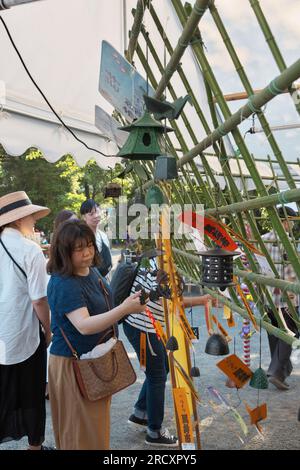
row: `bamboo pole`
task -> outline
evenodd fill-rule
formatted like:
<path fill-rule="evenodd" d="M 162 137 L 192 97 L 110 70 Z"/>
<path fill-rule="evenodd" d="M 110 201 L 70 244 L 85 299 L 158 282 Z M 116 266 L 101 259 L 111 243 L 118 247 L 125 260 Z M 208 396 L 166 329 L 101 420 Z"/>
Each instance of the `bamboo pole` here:
<path fill-rule="evenodd" d="M 223 40 L 234 65 L 247 93 L 251 96 L 255 93 L 242 65 L 234 48 L 231 40 L 226 30 L 223 22 L 214 3 L 211 3 L 209 7 L 214 21 Z M 260 112 L 257 112 L 257 117 L 261 124 L 263 130 L 275 156 L 286 179 L 287 183 L 290 188 L 295 188 L 296 186 L 280 149 L 275 139 L 264 113 Z M 287 91 L 284 89 L 283 93 Z"/>
<path fill-rule="evenodd" d="M 222 124 L 179 160 L 178 165 L 180 167 L 197 156 L 200 153 L 210 146 L 215 142 L 230 132 L 237 128 L 237 126 L 255 112 L 260 112 L 260 108 L 273 99 L 276 95 L 280 94 L 285 87 L 300 77 L 300 59 L 299 59 L 281 74 L 273 80 L 259 93 L 250 98 L 247 103 L 236 112 L 226 119 Z"/>
<path fill-rule="evenodd" d="M 300 294 L 300 283 L 296 282 L 294 283 L 280 279 L 276 279 L 249 271 L 243 270 L 234 267 L 234 274 L 239 277 L 249 280 L 253 281 L 258 284 L 274 287 L 280 288 L 281 290 L 288 291 L 295 293 Z M 173 252 L 192 261 L 199 265 L 201 265 L 200 255 L 191 254 L 177 248 L 173 247 Z"/>
<path fill-rule="evenodd" d="M 254 12 L 261 29 L 263 33 L 269 48 L 279 69 L 281 72 L 286 69 L 286 64 L 278 46 L 262 10 L 258 0 L 249 0 L 251 6 Z M 297 111 L 300 115 L 300 102 L 299 98 L 295 100 L 293 96 L 295 89 L 294 84 L 289 87 L 289 91 L 294 102 Z"/>
<path fill-rule="evenodd" d="M 180 37 L 177 45 L 170 60 L 165 69 L 164 75 L 162 77 L 159 83 L 155 93 L 155 98 L 160 98 L 164 91 L 172 76 L 176 71 L 181 58 L 189 44 L 194 32 L 207 8 L 210 0 L 196 0 L 195 4 L 186 24 Z"/>
<path fill-rule="evenodd" d="M 38 1 L 42 1 L 40 0 L 0 0 L 0 11 L 3 10 L 8 9 L 14 6 L 17 6 L 25 4 L 32 3 Z"/>
<path fill-rule="evenodd" d="M 130 34 L 130 37 L 127 51 L 125 51 L 125 56 L 130 63 L 132 63 L 133 58 L 137 43 L 139 34 L 141 29 L 145 10 L 145 4 L 147 0 L 138 0 L 137 3 L 136 8 L 133 13 L 134 15 L 134 20 Z"/>
<path fill-rule="evenodd" d="M 163 69 L 155 50 L 148 35 L 142 27 L 142 32 L 144 36 L 146 42 L 154 59 L 158 66 L 159 70 L 163 73 Z M 151 5 L 151 10 L 154 21 L 155 19 L 155 24 L 159 27 L 159 31 L 163 40 L 165 43 L 166 47 L 168 46 L 171 54 L 170 43 L 166 44 L 166 37 L 157 17 L 155 15 L 153 9 Z M 139 47 L 138 53 L 147 73 L 149 67 Z M 216 182 L 213 177 L 208 163 L 203 159 L 207 171 L 211 178 L 213 182 L 213 187 L 216 187 Z M 192 139 L 195 143 L 196 139 L 195 135 L 192 131 L 191 126 L 186 126 L 190 134 Z M 177 98 L 175 93 L 169 82 L 168 87 L 174 100 Z M 249 284 L 249 288 L 254 298 L 258 297 L 254 288 L 254 287 Z M 252 269 L 254 269 L 255 265 L 250 253 L 247 253 L 248 257 L 249 257 Z M 193 194 L 194 199 L 198 199 L 196 195 L 192 184 L 188 184 Z M 155 89 L 156 84 L 151 71 L 150 72 L 150 76 L 151 82 Z M 180 142 L 182 146 L 183 150 L 187 148 L 182 138 L 181 137 Z M 176 123 L 174 122 L 176 133 L 176 135 L 180 134 Z M 186 123 L 186 117 L 183 111 L 182 116 L 184 123 Z M 184 170 L 184 166 L 180 169 L 183 171 L 185 178 L 187 178 L 187 174 Z M 233 297 L 235 296 L 234 291 L 231 292 Z M 204 117 L 200 116 L 200 119 L 205 119 Z M 232 222 L 234 225 L 234 218 Z M 240 221 L 242 227 L 243 223 Z M 206 123 L 204 121 L 204 126 Z"/>
<path fill-rule="evenodd" d="M 228 102 L 231 101 L 235 101 L 239 100 L 248 99 L 250 95 L 260 93 L 263 90 L 261 89 L 256 89 L 249 95 L 247 92 L 236 92 L 228 94 L 223 95 L 224 99 Z M 294 84 L 294 86 L 295 90 L 296 90 L 300 89 L 300 84 Z M 287 89 L 282 92 L 284 93 L 289 93 L 289 90 Z M 217 101 L 215 97 L 213 99 L 214 104 L 215 103 L 218 102 Z"/>
<path fill-rule="evenodd" d="M 300 77 L 300 59 L 273 80 L 258 94 L 248 101 L 246 105 L 241 108 L 235 113 L 231 115 L 216 129 L 182 157 L 178 160 L 178 167 L 180 168 L 185 164 L 193 159 L 214 143 L 230 132 L 235 130 L 239 124 L 249 117 L 253 112 L 260 111 L 260 108 L 276 96 L 289 83 Z M 252 178 L 256 181 L 260 179 L 258 172 L 253 163 L 250 165 L 248 161 L 250 175 L 252 173 Z M 153 184 L 153 181 L 149 181 L 142 187 L 147 188 Z M 266 192 L 262 188 L 263 184 L 260 188 L 264 192 Z"/>
<path fill-rule="evenodd" d="M 293 347 L 293 349 L 300 349 L 300 340 L 294 337 L 289 335 L 283 331 L 278 328 L 274 326 L 270 323 L 261 319 L 259 316 L 253 315 L 259 325 L 264 329 L 270 334 L 277 337 Z M 209 294 L 218 300 L 221 304 L 226 305 L 233 311 L 237 312 L 242 318 L 247 319 L 249 318 L 244 308 L 240 307 L 233 302 L 229 300 L 222 295 L 211 289 L 205 286 L 203 289 L 204 292 Z M 178 270 L 181 275 L 185 275 L 184 271 Z M 196 279 L 190 278 L 193 282 L 200 282 Z"/>
<path fill-rule="evenodd" d="M 168 48 L 170 55 L 172 52 L 171 47 L 165 35 L 157 17 L 154 12 L 151 4 L 150 7 L 150 11 L 165 44 Z M 215 185 L 214 178 L 210 168 L 204 157 L 202 160 L 206 170 L 212 180 L 214 187 Z M 262 242 L 258 232 L 259 231 L 255 232 L 256 228 L 254 221 L 249 220 L 252 225 L 252 229 L 254 233 L 257 237 L 262 245 L 262 250 L 266 249 L 265 248 L 263 242 Z M 234 194 L 235 194 L 236 200 L 239 200 L 240 195 L 238 190 L 235 186 L 233 181 L 230 181 L 230 185 Z M 209 130 L 203 114 L 199 113 L 199 117 L 205 128 Z M 249 258 L 252 269 L 255 269 L 255 264 L 253 260 L 250 252 L 247 254 Z M 178 70 L 181 72 L 181 77 L 187 87 L 188 84 L 182 71 Z M 256 291 L 248 285 L 254 298 L 256 298 Z M 268 260 L 275 271 L 275 266 L 273 266 L 271 258 Z M 268 298 L 270 305 L 272 305 L 272 299 Z M 196 100 L 195 102 L 195 108 L 197 105 L 200 111 L 200 109 Z M 229 170 L 227 173 L 227 177 L 231 176 Z M 266 296 L 270 298 L 268 291 L 266 291 Z M 235 226 L 235 222 L 232 218 L 232 225 Z M 276 316 L 276 310 L 274 305 L 273 308 L 274 312 Z M 232 289 L 232 296 L 235 297 L 234 291 Z M 144 68 L 148 67 L 148 64 L 145 63 Z M 213 144 L 216 151 L 217 149 L 216 144 Z M 243 229 L 243 224 L 241 220 L 241 229 Z M 269 257 L 269 253 L 266 251 L 267 258 Z M 259 302 L 259 307 L 261 312 L 261 306 Z M 194 166 L 194 162 L 191 162 L 192 166 Z M 187 91 L 191 91 L 187 89 Z M 154 87 L 155 89 L 155 82 Z"/>
<path fill-rule="evenodd" d="M 217 100 L 226 121 L 220 126 L 209 136 L 205 139 L 187 154 L 179 160 L 178 165 L 180 166 L 196 156 L 199 152 L 204 150 L 204 147 L 211 145 L 213 141 L 217 140 L 231 131 L 237 145 L 244 159 L 246 165 L 261 196 L 268 195 L 262 180 L 253 160 L 237 127 L 239 123 L 254 112 L 258 112 L 263 105 L 280 93 L 296 79 L 300 76 L 300 58 L 280 75 L 276 78 L 256 96 L 251 97 L 247 104 L 236 113 L 232 115 L 227 104 L 223 98 L 221 90 L 218 84 L 201 47 L 196 43 L 192 46 L 203 71 L 204 76 L 207 80 Z M 274 228 L 277 232 L 286 252 L 297 275 L 300 279 L 300 263 L 296 253 L 288 238 L 276 212 L 273 208 L 268 208 L 267 211 Z M 171 0 L 174 6 L 181 22 L 185 22 L 183 5 L 177 0 Z"/>
<path fill-rule="evenodd" d="M 210 208 L 205 211 L 205 215 L 211 216 L 215 216 L 217 214 L 221 215 L 225 215 L 229 213 L 234 213 L 267 207 L 273 206 L 277 204 L 285 204 L 291 202 L 300 201 L 300 189 L 292 189 L 285 191 L 281 192 L 267 196 L 260 197 L 253 199 L 240 202 L 225 206 L 219 207 L 216 209 Z"/>

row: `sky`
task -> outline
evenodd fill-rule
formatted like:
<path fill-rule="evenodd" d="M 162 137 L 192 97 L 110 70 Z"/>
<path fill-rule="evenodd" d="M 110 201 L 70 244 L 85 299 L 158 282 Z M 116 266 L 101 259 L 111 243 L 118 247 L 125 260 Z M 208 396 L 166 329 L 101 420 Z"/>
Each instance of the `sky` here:
<path fill-rule="evenodd" d="M 265 87 L 272 79 L 279 75 L 279 71 L 263 35 L 258 25 L 256 18 L 248 0 L 217 0 L 216 5 L 225 25 L 228 29 L 230 36 L 253 88 L 258 89 Z M 300 32 L 298 20 L 300 13 L 300 0 L 292 0 L 287 3 L 281 0 L 261 0 L 260 4 L 280 50 L 285 60 L 287 67 L 299 59 Z M 222 84 L 223 93 L 230 93 L 244 90 L 234 70 L 230 59 L 210 17 L 202 23 L 201 28 L 208 50 L 208 56 L 214 69 L 217 78 Z M 265 115 L 270 125 L 278 125 L 300 123 L 299 116 L 289 95 L 285 94 L 272 100 L 265 109 Z M 274 135 L 281 149 L 286 160 L 295 160 L 300 157 L 300 128 L 295 130 L 275 131 Z M 254 149 L 257 156 L 264 158 L 270 149 L 263 134 L 253 135 L 247 134 L 246 143 Z M 243 101 L 232 103 L 231 110 L 236 110 Z M 256 126 L 261 128 L 259 121 Z M 244 129 L 248 130 L 245 124 Z"/>

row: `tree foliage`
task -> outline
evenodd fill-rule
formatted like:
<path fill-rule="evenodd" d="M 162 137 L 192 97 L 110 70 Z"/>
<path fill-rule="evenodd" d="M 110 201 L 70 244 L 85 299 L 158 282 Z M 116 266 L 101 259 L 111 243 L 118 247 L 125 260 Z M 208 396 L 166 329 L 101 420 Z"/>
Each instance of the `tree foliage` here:
<path fill-rule="evenodd" d="M 82 202 L 88 198 L 93 198 L 103 207 L 110 207 L 113 203 L 112 199 L 104 199 L 103 193 L 106 184 L 112 179 L 116 182 L 122 183 L 116 176 L 123 168 L 118 164 L 114 170 L 103 170 L 91 159 L 82 169 L 78 166 L 72 156 L 66 155 L 57 162 L 53 164 L 46 161 L 38 150 L 32 149 L 22 156 L 15 157 L 6 155 L 0 148 L 0 196 L 16 191 L 24 190 L 34 203 L 49 207 L 51 211 L 50 215 L 37 223 L 37 227 L 47 233 L 52 232 L 53 221 L 57 213 L 63 209 L 69 209 L 78 214 Z M 128 179 L 123 182 L 123 194 L 130 193 L 132 182 Z"/>

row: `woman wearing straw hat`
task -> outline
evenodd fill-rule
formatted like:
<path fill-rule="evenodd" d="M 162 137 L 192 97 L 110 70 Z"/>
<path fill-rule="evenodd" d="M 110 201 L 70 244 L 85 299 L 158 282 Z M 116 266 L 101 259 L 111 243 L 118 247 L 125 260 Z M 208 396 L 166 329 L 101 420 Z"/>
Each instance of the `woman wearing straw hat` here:
<path fill-rule="evenodd" d="M 45 432 L 45 392 L 46 370 L 46 347 L 51 340 L 49 307 L 47 301 L 47 285 L 46 262 L 41 249 L 34 241 L 25 238 L 33 234 L 35 221 L 49 214 L 49 208 L 33 205 L 25 192 L 20 191 L 8 194 L 0 198 L 0 257 L 1 261 L 0 276 L 0 433 L 0 443 L 21 438 L 27 436 L 30 450 L 44 450 L 48 448 L 42 446 Z"/>

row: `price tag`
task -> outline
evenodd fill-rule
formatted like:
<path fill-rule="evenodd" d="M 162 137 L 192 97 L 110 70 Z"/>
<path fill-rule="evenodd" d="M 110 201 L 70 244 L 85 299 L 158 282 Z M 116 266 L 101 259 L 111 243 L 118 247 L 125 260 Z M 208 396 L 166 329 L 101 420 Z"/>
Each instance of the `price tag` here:
<path fill-rule="evenodd" d="M 242 388 L 246 384 L 253 374 L 251 370 L 239 357 L 234 354 L 228 356 L 217 364 L 217 365 L 230 379 L 234 381 L 234 382 L 238 388 Z"/>

